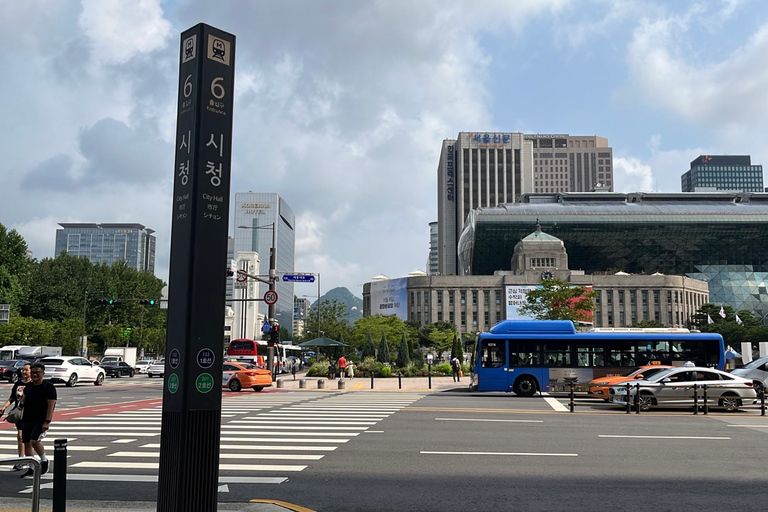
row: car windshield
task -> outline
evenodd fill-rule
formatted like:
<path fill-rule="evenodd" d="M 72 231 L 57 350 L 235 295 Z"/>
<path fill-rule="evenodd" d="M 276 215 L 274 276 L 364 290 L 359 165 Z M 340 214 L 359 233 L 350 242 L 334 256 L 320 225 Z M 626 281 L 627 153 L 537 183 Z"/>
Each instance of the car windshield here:
<path fill-rule="evenodd" d="M 764 357 L 753 361 L 747 364 L 742 368 L 746 369 L 753 369 L 758 367 L 768 362 L 768 357 Z"/>
<path fill-rule="evenodd" d="M 622 375 L 624 377 L 631 377 L 640 372 L 642 372 L 642 368 L 635 368 L 631 370 Z"/>
<path fill-rule="evenodd" d="M 670 374 L 677 371 L 679 369 L 677 368 L 673 368 L 669 369 L 665 369 L 661 371 L 660 371 L 651 377 L 646 379 L 646 380 L 654 382 L 657 382 L 666 377 Z"/>
<path fill-rule="evenodd" d="M 647 379 L 656 374 L 662 371 L 669 370 L 666 368 L 646 368 L 641 372 L 643 376 L 644 379 Z"/>
<path fill-rule="evenodd" d="M 60 365 L 64 363 L 63 359 L 46 359 L 48 358 L 38 361 L 44 365 Z"/>

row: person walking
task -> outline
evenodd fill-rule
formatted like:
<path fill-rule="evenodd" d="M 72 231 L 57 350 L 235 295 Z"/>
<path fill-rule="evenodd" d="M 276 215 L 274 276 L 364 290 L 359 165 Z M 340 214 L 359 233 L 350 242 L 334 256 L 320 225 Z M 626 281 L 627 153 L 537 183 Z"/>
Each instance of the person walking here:
<path fill-rule="evenodd" d="M 350 361 L 349 361 L 347 365 L 347 369 L 348 377 L 351 379 L 355 378 L 354 377 L 354 369 L 355 367 L 354 362 Z"/>
<path fill-rule="evenodd" d="M 338 360 L 339 371 L 340 379 L 343 380 L 346 375 L 346 370 L 347 362 L 346 358 L 342 355 Z"/>
<path fill-rule="evenodd" d="M 21 376 L 14 384 L 8 399 L 0 411 L 1 417 L 12 403 L 17 407 L 21 407 L 21 401 L 23 394 L 24 387 L 30 382 L 30 363 L 23 366 L 19 371 Z M 22 441 L 22 421 L 16 422 L 17 434 L 17 449 L 19 457 L 25 457 L 25 452 L 24 444 Z M 15 464 L 12 469 L 16 471 L 23 470 L 26 466 L 23 464 Z"/>
<path fill-rule="evenodd" d="M 329 364 L 329 380 L 334 380 L 336 375 L 336 364 L 334 360 L 331 360 Z"/>
<path fill-rule="evenodd" d="M 453 377 L 454 382 L 460 382 L 460 378 L 461 364 L 456 356 L 451 360 L 451 364 Z"/>
<path fill-rule="evenodd" d="M 41 475 L 47 473 L 49 468 L 49 462 L 45 454 L 44 446 L 42 442 L 50 426 L 52 420 L 57 398 L 56 389 L 52 383 L 44 380 L 45 366 L 40 363 L 33 363 L 30 368 L 31 382 L 25 385 L 22 396 L 23 414 L 22 436 L 25 452 L 29 457 L 33 454 L 32 450 L 40 456 Z M 31 466 L 21 477 L 33 476 L 34 472 Z"/>

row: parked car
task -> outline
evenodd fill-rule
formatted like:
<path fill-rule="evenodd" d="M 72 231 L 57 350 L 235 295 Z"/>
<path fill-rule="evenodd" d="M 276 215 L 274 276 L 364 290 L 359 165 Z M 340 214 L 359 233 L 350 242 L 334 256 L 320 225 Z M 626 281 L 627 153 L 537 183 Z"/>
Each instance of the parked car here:
<path fill-rule="evenodd" d="M 141 360 L 136 362 L 135 368 L 138 374 L 146 374 L 149 367 L 154 361 L 150 360 Z"/>
<path fill-rule="evenodd" d="M 269 370 L 259 368 L 253 364 L 228 361 L 223 363 L 223 376 L 222 387 L 228 388 L 232 391 L 237 392 L 241 391 L 244 387 L 249 387 L 258 392 L 262 391 L 266 387 L 272 386 L 272 376 Z"/>
<path fill-rule="evenodd" d="M 76 386 L 78 382 L 92 382 L 98 386 L 103 384 L 105 377 L 105 373 L 104 369 L 97 365 L 93 364 L 83 357 L 75 356 L 58 356 L 42 358 L 39 362 L 45 366 L 45 373 L 44 378 L 53 382 L 64 382 L 69 387 Z"/>
<path fill-rule="evenodd" d="M 619 384 L 641 379 L 646 379 L 659 372 L 666 369 L 673 368 L 673 366 L 665 365 L 647 365 L 635 368 L 621 375 L 602 377 L 591 380 L 588 384 L 588 393 L 592 396 L 598 398 L 602 398 L 608 402 L 609 387 Z"/>
<path fill-rule="evenodd" d="M 164 359 L 159 361 L 155 361 L 150 365 L 148 367 L 146 372 L 148 377 L 152 377 L 156 376 L 163 377 L 165 372 L 165 363 Z"/>
<path fill-rule="evenodd" d="M 722 371 L 706 367 L 684 366 L 662 371 L 647 379 L 634 381 L 630 386 L 628 397 L 626 385 L 612 386 L 609 391 L 609 401 L 618 405 L 626 405 L 627 397 L 633 404 L 635 394 L 639 391 L 639 405 L 641 412 L 657 405 L 674 405 L 687 406 L 693 404 L 693 385 L 707 386 L 708 402 L 731 411 L 737 411 L 744 403 L 752 404 L 757 395 L 751 380 Z M 698 402 L 703 405 L 703 390 L 698 390 Z"/>
<path fill-rule="evenodd" d="M 118 378 L 122 376 L 134 377 L 135 371 L 127 362 L 121 361 L 110 361 L 106 362 L 101 362 L 100 367 L 104 369 L 106 373 L 106 376 Z"/>
<path fill-rule="evenodd" d="M 730 372 L 732 375 L 736 375 L 753 381 L 756 390 L 765 390 L 768 383 L 768 355 L 755 360 L 747 364 L 742 368 L 736 369 Z"/>
<path fill-rule="evenodd" d="M 0 361 L 0 379 L 6 380 L 11 383 L 15 383 L 20 377 L 19 371 L 25 364 L 30 364 L 28 360 L 21 359 L 9 360 Z"/>

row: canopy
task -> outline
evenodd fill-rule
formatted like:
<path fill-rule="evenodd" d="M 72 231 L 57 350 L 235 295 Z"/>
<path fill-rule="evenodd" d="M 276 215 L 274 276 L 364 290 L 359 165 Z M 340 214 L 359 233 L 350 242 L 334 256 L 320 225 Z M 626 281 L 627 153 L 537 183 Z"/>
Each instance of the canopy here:
<path fill-rule="evenodd" d="M 348 347 L 349 345 L 339 341 L 328 338 L 322 337 L 321 338 L 317 338 L 297 344 L 297 346 L 305 348 L 314 347 Z"/>

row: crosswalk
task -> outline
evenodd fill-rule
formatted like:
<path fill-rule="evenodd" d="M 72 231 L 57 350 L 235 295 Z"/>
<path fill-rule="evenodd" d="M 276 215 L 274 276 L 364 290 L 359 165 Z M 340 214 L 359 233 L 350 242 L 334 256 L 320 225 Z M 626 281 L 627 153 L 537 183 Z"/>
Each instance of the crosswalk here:
<path fill-rule="evenodd" d="M 223 401 L 220 453 L 220 484 L 278 484 L 316 463 L 390 416 L 425 396 L 418 393 L 343 393 L 330 395 L 326 393 L 288 392 L 265 394 L 244 394 L 225 396 Z M 158 474 L 162 407 L 136 409 L 53 422 L 47 437 L 48 450 L 52 452 L 52 439 L 67 438 L 69 460 L 67 474 L 68 480 L 156 482 Z M 0 457 L 16 457 L 16 430 L 0 430 Z"/>

